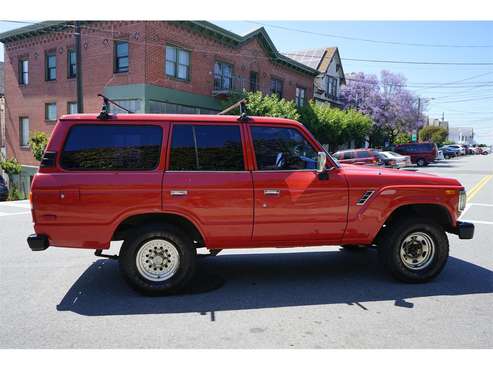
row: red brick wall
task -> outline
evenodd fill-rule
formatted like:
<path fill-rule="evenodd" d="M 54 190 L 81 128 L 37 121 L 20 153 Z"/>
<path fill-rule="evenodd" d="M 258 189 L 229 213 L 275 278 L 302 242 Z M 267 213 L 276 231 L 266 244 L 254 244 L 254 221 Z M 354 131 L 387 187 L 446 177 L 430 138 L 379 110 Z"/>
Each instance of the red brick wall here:
<path fill-rule="evenodd" d="M 82 33 L 82 50 L 84 105 L 84 112 L 94 112 L 99 110 L 101 103 L 96 94 L 103 92 L 105 86 L 145 83 L 206 95 L 211 95 L 213 87 L 213 67 L 216 60 L 228 62 L 234 65 L 234 74 L 243 77 L 248 85 L 250 70 L 258 71 L 260 88 L 266 92 L 270 89 L 270 80 L 272 76 L 284 80 L 284 96 L 289 99 L 294 99 L 296 85 L 307 87 L 307 97 L 313 97 L 313 78 L 288 67 L 272 63 L 257 40 L 252 40 L 238 48 L 227 46 L 213 38 L 167 22 L 114 21 L 112 22 L 96 22 L 84 25 Z M 22 164 L 33 165 L 37 164 L 29 150 L 20 148 L 19 143 L 19 117 L 25 116 L 29 117 L 31 132 L 40 131 L 50 132 L 55 124 L 45 122 L 44 115 L 45 103 L 56 102 L 58 117 L 67 112 L 67 102 L 76 100 L 76 80 L 67 78 L 67 49 L 74 47 L 73 29 L 69 28 L 64 31 L 50 33 L 7 43 L 5 47 L 5 80 L 7 153 L 8 157 L 16 157 Z M 166 77 L 164 70 L 164 47 L 167 42 L 191 50 L 191 81 L 187 82 L 177 81 Z M 113 74 L 113 38 L 129 40 L 129 73 Z M 57 81 L 45 81 L 45 52 L 53 49 L 57 51 Z M 29 86 L 20 86 L 18 82 L 18 60 L 24 57 L 29 58 Z"/>

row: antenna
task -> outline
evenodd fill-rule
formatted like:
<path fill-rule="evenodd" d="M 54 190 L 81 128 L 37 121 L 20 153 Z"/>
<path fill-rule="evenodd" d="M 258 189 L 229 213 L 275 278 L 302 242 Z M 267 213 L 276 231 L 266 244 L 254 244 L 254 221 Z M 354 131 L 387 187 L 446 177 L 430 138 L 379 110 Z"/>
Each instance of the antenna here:
<path fill-rule="evenodd" d="M 111 118 L 111 114 L 109 113 L 110 109 L 110 103 L 125 111 L 130 114 L 135 113 L 130 110 L 126 108 L 125 108 L 119 104 L 105 96 L 101 94 L 96 95 L 103 98 L 103 103 L 100 114 L 99 114 L 97 118 L 101 120 L 106 120 L 110 118 Z"/>

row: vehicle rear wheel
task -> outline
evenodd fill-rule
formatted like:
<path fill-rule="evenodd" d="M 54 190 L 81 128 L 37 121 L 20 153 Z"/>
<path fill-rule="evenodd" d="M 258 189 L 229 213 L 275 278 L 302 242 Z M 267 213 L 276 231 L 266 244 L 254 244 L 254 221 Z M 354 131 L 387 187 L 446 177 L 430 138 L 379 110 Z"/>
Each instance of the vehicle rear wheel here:
<path fill-rule="evenodd" d="M 381 260 L 389 272 L 396 278 L 404 282 L 417 283 L 427 282 L 439 274 L 445 265 L 449 254 L 449 246 L 447 237 L 442 227 L 431 220 L 412 218 L 407 220 L 396 221 L 390 225 L 383 235 L 378 246 L 379 254 Z"/>
<path fill-rule="evenodd" d="M 173 226 L 156 224 L 137 229 L 126 238 L 121 248 L 119 258 L 120 269 L 127 282 L 135 289 L 147 295 L 163 295 L 175 293 L 184 287 L 193 276 L 195 270 L 196 256 L 196 251 L 191 240 L 179 229 Z"/>
<path fill-rule="evenodd" d="M 427 165 L 428 164 L 426 160 L 423 158 L 419 158 L 416 163 L 418 167 L 422 167 Z"/>

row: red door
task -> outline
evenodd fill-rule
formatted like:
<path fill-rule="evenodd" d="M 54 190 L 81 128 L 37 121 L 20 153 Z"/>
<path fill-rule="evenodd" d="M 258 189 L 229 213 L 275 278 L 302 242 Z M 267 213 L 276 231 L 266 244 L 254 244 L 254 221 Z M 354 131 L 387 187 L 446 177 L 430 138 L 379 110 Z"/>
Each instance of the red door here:
<path fill-rule="evenodd" d="M 255 212 L 253 242 L 262 245 L 307 245 L 340 244 L 347 222 L 348 198 L 348 190 L 345 176 L 337 169 L 330 170 L 328 179 L 320 179 L 315 170 L 318 148 L 309 141 L 299 129 L 289 127 L 259 125 L 250 127 L 251 138 L 254 148 L 256 169 L 253 173 L 255 200 Z"/>
<path fill-rule="evenodd" d="M 164 173 L 163 188 L 163 207 L 165 211 L 182 215 L 193 221 L 203 234 L 208 248 L 224 248 L 250 245 L 253 225 L 253 188 L 251 171 L 246 171 L 244 149 L 240 124 L 200 124 L 175 123 L 172 128 L 168 156 L 168 170 Z"/>

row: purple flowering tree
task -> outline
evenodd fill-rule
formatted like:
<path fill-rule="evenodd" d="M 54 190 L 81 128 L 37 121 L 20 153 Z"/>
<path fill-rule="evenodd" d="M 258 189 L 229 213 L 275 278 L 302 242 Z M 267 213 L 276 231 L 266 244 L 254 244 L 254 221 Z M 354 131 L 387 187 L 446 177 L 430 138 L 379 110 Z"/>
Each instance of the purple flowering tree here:
<path fill-rule="evenodd" d="M 345 109 L 353 108 L 365 114 L 369 115 L 374 123 L 370 135 L 370 146 L 381 146 L 387 140 L 393 142 L 398 134 L 402 132 L 409 132 L 413 129 L 418 129 L 422 124 L 423 120 L 422 115 L 418 116 L 418 97 L 406 87 L 406 78 L 399 74 L 394 74 L 385 70 L 381 72 L 379 79 L 376 75 L 367 75 L 363 73 L 353 73 L 346 76 L 346 80 L 347 84 L 341 90 L 341 97 L 345 105 Z M 421 106 L 420 112 L 423 111 L 425 107 Z"/>

